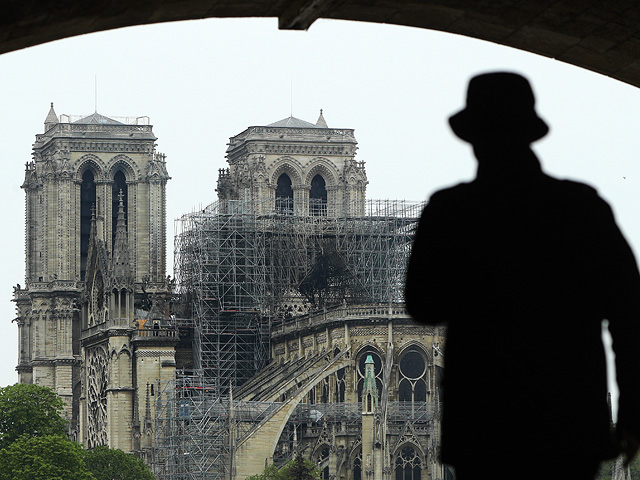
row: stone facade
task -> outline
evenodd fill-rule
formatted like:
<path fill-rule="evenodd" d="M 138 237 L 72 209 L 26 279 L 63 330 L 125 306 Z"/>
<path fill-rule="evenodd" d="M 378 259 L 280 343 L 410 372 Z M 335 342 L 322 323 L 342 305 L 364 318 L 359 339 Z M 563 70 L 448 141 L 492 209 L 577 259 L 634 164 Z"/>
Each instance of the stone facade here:
<path fill-rule="evenodd" d="M 314 124 L 292 117 L 264 126 L 254 126 L 231 138 L 227 152 L 228 169 L 220 169 L 217 190 L 219 200 L 236 200 L 253 202 L 259 213 L 270 213 L 274 208 L 279 212 L 288 212 L 295 215 L 324 215 L 334 217 L 357 216 L 363 215 L 367 181 L 364 162 L 355 160 L 357 145 L 352 129 L 329 129 L 322 113 Z"/>
<path fill-rule="evenodd" d="M 236 390 L 214 392 L 215 401 L 231 405 L 220 424 L 231 430 L 215 433 L 216 445 L 195 431 L 200 448 L 219 454 L 225 464 L 211 467 L 205 454 L 201 466 L 188 459 L 189 468 L 211 469 L 209 478 L 242 479 L 262 471 L 266 463 L 280 464 L 297 451 L 317 464 L 326 480 L 445 479 L 447 473 L 438 462 L 439 398 L 438 386 L 444 330 L 415 325 L 389 290 L 398 283 L 413 217 L 396 218 L 387 209 L 384 217 L 366 218 L 366 176 L 364 162 L 355 160 L 357 145 L 352 129 L 329 129 L 322 113 L 315 125 L 292 117 L 264 127 L 251 127 L 231 139 L 227 154 L 229 168 L 220 171 L 218 212 L 201 214 L 235 218 L 219 227 L 225 238 L 248 239 L 249 229 L 263 226 L 251 234 L 265 236 L 263 266 L 283 268 L 289 273 L 264 274 L 266 303 L 258 293 L 241 297 L 239 310 L 223 295 L 205 295 L 216 315 L 212 320 L 238 326 L 247 309 L 270 320 L 269 366 L 242 385 L 228 384 Z M 176 380 L 176 369 L 190 362 L 191 345 L 181 343 L 168 306 L 173 283 L 165 275 L 165 186 L 168 178 L 164 156 L 156 152 L 152 127 L 145 122 L 122 122 L 96 113 L 75 121 L 57 116 L 52 106 L 45 122 L 45 133 L 36 136 L 33 161 L 27 164 L 23 187 L 26 194 L 26 285 L 15 287 L 20 347 L 18 370 L 21 382 L 51 386 L 65 401 L 72 434 L 89 449 L 102 444 L 136 453 L 151 462 L 154 443 L 169 438 L 157 426 L 158 395 Z M 244 256 L 227 265 L 232 272 L 243 266 L 242 275 L 213 285 L 234 292 L 251 278 Z M 183 415 L 195 393 L 187 387 L 172 414 Z M 274 415 L 256 426 L 253 413 L 266 406 Z M 208 346 L 192 327 L 188 339 L 200 342 L 200 354 Z M 233 252 L 255 259 L 255 252 L 234 248 Z M 375 282 L 383 282 L 386 290 L 368 288 Z M 253 368 L 263 367 L 253 351 Z M 176 363 L 176 350 L 188 361 Z M 170 465 L 165 457 L 161 471 L 167 472 Z M 263 307 L 276 298 L 281 305 Z M 340 272 L 326 276 L 325 267 Z M 157 477 L 174 479 L 170 472 Z"/>
<path fill-rule="evenodd" d="M 57 115 L 52 105 L 45 121 L 44 133 L 36 135 L 32 161 L 27 163 L 23 187 L 26 195 L 25 218 L 25 287 L 17 286 L 14 293 L 19 331 L 19 382 L 51 386 L 64 400 L 72 434 L 86 446 L 109 445 L 130 452 L 152 446 L 144 436 L 151 425 L 153 403 L 149 397 L 149 387 L 173 377 L 175 367 L 174 350 L 179 336 L 167 323 L 170 286 L 166 274 L 166 184 L 168 177 L 164 155 L 155 151 L 155 137 L 146 117 L 121 121 L 95 113 L 78 119 Z"/>
<path fill-rule="evenodd" d="M 401 305 L 388 306 L 374 305 L 347 305 L 291 319 L 272 331 L 272 365 L 237 393 L 243 401 L 280 401 L 285 405 L 266 425 L 238 445 L 235 455 L 235 478 L 242 479 L 261 471 L 266 463 L 273 463 L 298 451 L 318 465 L 324 479 L 445 479 L 447 474 L 444 466 L 439 463 L 440 396 L 438 382 L 443 366 L 444 329 L 415 324 Z"/>
<path fill-rule="evenodd" d="M 409 236 L 401 232 L 411 231 L 418 218 L 406 218 L 400 221 L 387 209 L 384 215 L 367 219 L 365 163 L 355 159 L 357 144 L 352 129 L 330 129 L 322 113 L 315 125 L 293 117 L 265 126 L 250 127 L 230 140 L 227 156 L 229 168 L 220 172 L 218 183 L 219 204 L 239 203 L 235 210 L 246 209 L 269 221 L 267 232 L 290 228 L 299 240 L 296 249 L 308 253 L 293 261 L 294 254 L 283 250 L 264 260 L 267 265 L 286 265 L 289 258 L 304 275 L 278 285 L 277 275 L 267 289 L 273 296 L 285 289 L 270 335 L 271 364 L 235 392 L 232 415 L 239 424 L 236 431 L 250 431 L 233 439 L 229 477 L 240 480 L 262 472 L 266 464 L 281 464 L 298 452 L 316 464 L 326 480 L 409 480 L 446 478 L 447 473 L 438 460 L 440 404 L 438 381 L 442 366 L 443 329 L 416 325 L 390 290 L 401 280 Z M 256 404 L 275 412 L 257 426 L 244 425 L 239 419 L 255 416 Z M 385 278 L 383 291 L 369 288 L 365 295 L 354 286 L 374 283 Z"/>

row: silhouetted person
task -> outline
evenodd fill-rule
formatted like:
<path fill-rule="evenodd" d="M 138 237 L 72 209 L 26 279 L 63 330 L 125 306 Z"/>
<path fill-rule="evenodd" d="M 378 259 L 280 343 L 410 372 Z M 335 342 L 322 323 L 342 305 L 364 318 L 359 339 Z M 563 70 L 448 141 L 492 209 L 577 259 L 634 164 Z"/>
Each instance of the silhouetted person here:
<path fill-rule="evenodd" d="M 513 73 L 492 73 L 474 77 L 468 86 L 467 107 L 448 120 L 455 134 L 472 145 L 478 162 L 477 179 L 434 193 L 423 212 L 411 254 L 406 287 L 406 306 L 417 322 L 448 325 L 443 379 L 442 462 L 454 466 L 459 480 L 471 478 L 592 479 L 602 459 L 611 458 L 621 451 L 629 458 L 636 454 L 640 432 L 640 280 L 634 256 L 616 225 L 611 209 L 593 188 L 577 182 L 555 179 L 543 173 L 530 144 L 547 134 L 548 126 L 535 114 L 533 94 L 527 80 Z M 611 429 L 608 406 L 605 355 L 601 337 L 602 319 L 608 319 L 616 358 L 617 379 L 620 391 L 616 441 Z"/>

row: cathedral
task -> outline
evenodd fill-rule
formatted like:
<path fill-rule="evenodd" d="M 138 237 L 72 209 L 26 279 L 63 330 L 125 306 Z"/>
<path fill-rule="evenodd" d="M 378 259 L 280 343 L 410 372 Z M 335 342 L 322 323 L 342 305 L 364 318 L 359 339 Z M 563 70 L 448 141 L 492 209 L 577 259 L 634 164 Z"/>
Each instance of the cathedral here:
<path fill-rule="evenodd" d="M 108 445 L 130 452 L 150 448 L 151 402 L 146 391 L 158 381 L 173 378 L 175 369 L 175 349 L 178 339 L 175 329 L 168 328 L 170 287 L 166 274 L 166 183 L 169 178 L 164 156 L 155 150 L 155 137 L 146 117 L 116 120 L 97 113 L 79 118 L 57 115 L 52 104 L 44 123 L 44 132 L 36 135 L 32 161 L 27 163 L 22 187 L 25 192 L 25 285 L 15 287 L 14 298 L 18 311 L 19 351 L 18 367 L 19 381 L 51 387 L 65 402 L 72 436 L 86 446 Z"/>
<path fill-rule="evenodd" d="M 147 118 L 110 118 L 97 113 L 84 117 L 57 116 L 52 105 L 26 168 L 25 285 L 14 288 L 20 348 L 18 369 L 20 382 L 50 386 L 65 400 L 72 435 L 88 449 L 102 444 L 138 454 L 151 465 L 157 479 L 175 480 L 185 478 L 243 480 L 272 464 L 281 465 L 297 453 L 314 462 L 327 480 L 426 480 L 451 478 L 451 473 L 438 461 L 440 400 L 438 382 L 443 363 L 444 329 L 416 325 L 405 311 L 402 298 L 405 267 L 422 203 L 366 200 L 366 162 L 356 159 L 357 143 L 352 129 L 329 127 L 322 111 L 315 124 L 291 116 L 267 125 L 253 126 L 230 138 L 226 154 L 228 167 L 219 171 L 216 202 L 177 220 L 175 279 L 166 276 L 166 158 L 155 150 L 156 139 Z"/>

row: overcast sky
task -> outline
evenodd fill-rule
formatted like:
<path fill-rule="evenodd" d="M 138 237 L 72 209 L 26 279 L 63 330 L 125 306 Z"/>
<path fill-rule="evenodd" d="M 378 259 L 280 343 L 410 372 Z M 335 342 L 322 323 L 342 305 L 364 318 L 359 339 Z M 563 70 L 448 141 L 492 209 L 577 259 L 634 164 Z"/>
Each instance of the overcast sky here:
<path fill-rule="evenodd" d="M 552 127 L 549 136 L 533 145 L 547 172 L 562 177 L 582 180 L 594 186 L 612 204 L 619 223 L 637 254 L 640 247 L 640 166 L 640 94 L 636 88 L 581 69 L 527 53 L 463 37 L 412 28 L 336 21 L 317 21 L 308 32 L 278 31 L 276 19 L 221 20 L 217 19 L 128 28 L 67 39 L 0 56 L 0 157 L 3 167 L 0 183 L 3 192 L 0 300 L 0 339 L 0 387 L 17 381 L 17 327 L 13 322 L 12 285 L 24 282 L 24 194 L 20 188 L 36 133 L 41 133 L 51 101 L 58 114 L 81 115 L 94 113 L 97 77 L 97 111 L 108 116 L 149 116 L 158 140 L 158 151 L 166 154 L 171 179 L 168 186 L 168 245 L 173 245 L 173 219 L 215 199 L 217 170 L 226 166 L 225 152 L 227 140 L 249 126 L 273 123 L 290 115 L 315 123 L 321 107 L 329 127 L 353 128 L 359 144 L 357 159 L 366 161 L 369 198 L 423 200 L 439 188 L 472 178 L 476 167 L 470 147 L 453 136 L 445 119 L 463 107 L 468 79 L 474 74 L 494 70 L 518 71 L 529 77 L 537 97 L 537 111 Z"/>

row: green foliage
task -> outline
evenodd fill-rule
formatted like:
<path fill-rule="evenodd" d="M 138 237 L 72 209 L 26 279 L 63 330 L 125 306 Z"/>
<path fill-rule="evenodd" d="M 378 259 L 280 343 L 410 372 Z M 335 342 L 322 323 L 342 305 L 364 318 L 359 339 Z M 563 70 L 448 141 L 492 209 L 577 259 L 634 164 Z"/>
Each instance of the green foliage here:
<path fill-rule="evenodd" d="M 308 460 L 305 460 L 300 454 L 293 460 L 288 462 L 282 467 L 281 472 L 283 476 L 281 480 L 320 480 L 320 472 L 313 463 Z"/>
<path fill-rule="evenodd" d="M 35 436 L 56 435 L 65 436 L 67 423 L 60 415 L 65 404 L 56 393 L 49 388 L 30 384 L 14 384 L 0 389 L 0 449 L 7 447 L 23 435 Z"/>
<path fill-rule="evenodd" d="M 302 456 L 298 455 L 295 459 L 289 461 L 280 469 L 273 465 L 268 466 L 263 473 L 251 476 L 246 480 L 320 480 L 320 472 L 312 462 L 305 460 Z"/>
<path fill-rule="evenodd" d="M 615 463 L 615 459 L 611 460 L 608 460 L 601 463 L 600 468 L 598 473 L 593 480 L 612 480 L 612 474 Z"/>
<path fill-rule="evenodd" d="M 25 435 L 14 442 L 6 448 L 0 451 L 0 480 L 96 480 L 87 469 L 84 460 L 84 454 L 80 445 L 59 435 L 51 435 L 35 437 Z"/>
<path fill-rule="evenodd" d="M 612 478 L 613 471 L 616 461 L 615 459 L 606 461 L 601 464 L 600 469 L 594 480 L 611 480 Z M 636 457 L 632 461 L 629 467 L 630 475 L 632 480 L 640 480 L 640 455 L 636 455 Z M 624 474 L 626 480 L 626 468 Z"/>
<path fill-rule="evenodd" d="M 279 469 L 274 465 L 269 465 L 264 471 L 263 473 L 259 474 L 253 475 L 247 478 L 247 480 L 282 480 Z"/>
<path fill-rule="evenodd" d="M 124 453 L 121 449 L 111 449 L 105 446 L 101 446 L 85 453 L 85 459 L 88 470 L 92 473 L 96 480 L 154 480 L 154 477 L 148 467 L 140 460 L 133 455 Z"/>

